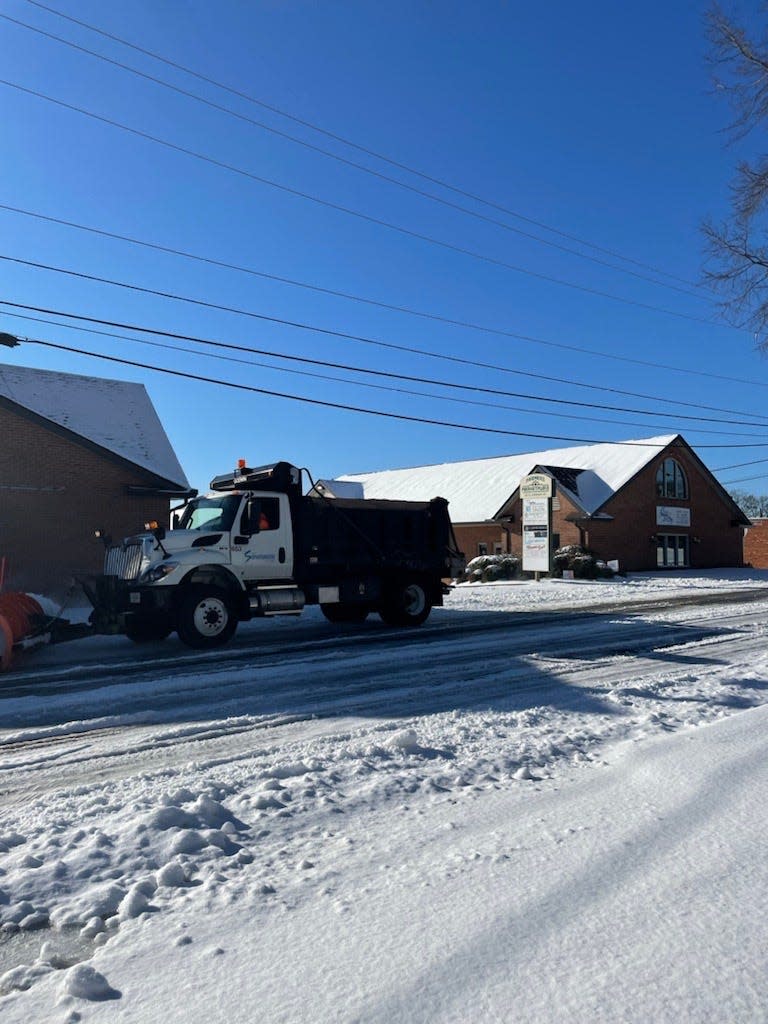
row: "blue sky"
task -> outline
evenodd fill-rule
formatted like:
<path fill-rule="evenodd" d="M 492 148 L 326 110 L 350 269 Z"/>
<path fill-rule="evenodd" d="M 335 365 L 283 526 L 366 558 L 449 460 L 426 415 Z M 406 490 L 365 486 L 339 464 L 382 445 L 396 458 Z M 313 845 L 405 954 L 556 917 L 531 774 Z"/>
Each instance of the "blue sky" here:
<path fill-rule="evenodd" d="M 10 316 L 0 306 L 0 331 L 311 399 L 516 433 L 505 435 L 376 417 L 183 379 L 27 344 L 0 353 L 5 362 L 139 381 L 146 385 L 191 483 L 201 488 L 241 457 L 254 465 L 287 458 L 322 476 L 514 453 L 577 443 L 681 432 L 725 484 L 768 494 L 768 463 L 719 470 L 768 457 L 767 365 L 750 335 L 718 321 L 711 294 L 701 287 L 703 218 L 725 216 L 734 165 L 759 139 L 727 146 L 728 107 L 710 83 L 702 3 L 574 4 L 458 3 L 326 4 L 184 0 L 105 5 L 94 0 L 50 0 L 59 11 L 154 52 L 327 131 L 505 208 L 507 213 L 456 194 L 250 102 L 206 84 L 23 0 L 4 0 L 0 12 L 108 56 L 302 140 L 482 215 L 474 216 L 411 192 L 0 18 L 4 65 L 0 78 L 210 158 L 207 162 L 1 83 L 1 204 L 361 298 L 365 303 L 172 255 L 0 208 L 0 254 L 400 346 L 396 349 L 323 334 L 0 260 L 2 299 L 311 359 L 507 392 L 523 397 L 455 390 L 143 336 L 195 351 L 178 352 Z M 404 307 L 498 332 L 481 331 L 382 307 Z M 286 367 L 345 379 L 328 381 L 271 367 Z M 620 407 L 617 411 L 569 406 L 571 400 Z M 405 347 L 469 362 L 458 362 L 402 351 Z"/>

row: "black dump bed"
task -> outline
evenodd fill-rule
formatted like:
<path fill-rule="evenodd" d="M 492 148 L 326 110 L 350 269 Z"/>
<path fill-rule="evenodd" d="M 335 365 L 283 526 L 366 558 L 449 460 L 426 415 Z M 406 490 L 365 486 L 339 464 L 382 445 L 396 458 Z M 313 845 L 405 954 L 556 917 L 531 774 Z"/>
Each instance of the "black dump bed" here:
<path fill-rule="evenodd" d="M 294 520 L 294 571 L 297 582 L 321 581 L 332 575 L 356 574 L 374 571 L 385 575 L 408 572 L 429 574 L 435 578 L 449 578 L 457 573 L 464 561 L 457 548 L 448 512 L 448 502 L 439 497 L 428 502 L 341 499 L 304 496 L 292 501 Z"/>
<path fill-rule="evenodd" d="M 464 557 L 458 550 L 445 499 L 435 498 L 428 502 L 393 501 L 366 499 L 341 499 L 302 494 L 302 470 L 287 462 L 283 461 L 259 467 L 246 467 L 242 462 L 235 471 L 214 478 L 211 483 L 212 490 L 282 491 L 288 495 L 293 522 L 294 560 L 294 577 L 299 584 L 358 578 L 367 574 L 383 579 L 410 573 L 431 577 L 433 581 L 455 577 L 464 569 Z"/>

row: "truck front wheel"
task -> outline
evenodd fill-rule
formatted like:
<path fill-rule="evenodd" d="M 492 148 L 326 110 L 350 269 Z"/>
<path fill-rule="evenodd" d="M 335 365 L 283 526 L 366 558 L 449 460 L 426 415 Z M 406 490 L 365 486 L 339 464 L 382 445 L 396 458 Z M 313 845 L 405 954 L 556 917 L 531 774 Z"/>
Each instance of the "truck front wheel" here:
<path fill-rule="evenodd" d="M 179 638 L 190 647 L 201 649 L 221 646 L 228 642 L 234 634 L 237 626 L 237 619 L 232 602 L 225 590 L 214 587 L 195 586 L 190 588 L 182 600 L 178 610 L 177 629 Z"/>
<path fill-rule="evenodd" d="M 423 584 L 416 580 L 406 580 L 395 584 L 386 593 L 379 610 L 380 616 L 386 624 L 394 626 L 416 626 L 422 624 L 429 616 L 432 606 L 432 602 Z"/>

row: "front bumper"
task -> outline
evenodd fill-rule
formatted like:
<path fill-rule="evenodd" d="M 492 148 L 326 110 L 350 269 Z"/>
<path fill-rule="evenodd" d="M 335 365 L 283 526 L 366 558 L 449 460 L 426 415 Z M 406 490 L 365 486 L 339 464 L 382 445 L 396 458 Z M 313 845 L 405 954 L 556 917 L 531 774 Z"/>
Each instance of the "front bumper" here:
<path fill-rule="evenodd" d="M 93 608 L 90 621 L 96 632 L 107 634 L 122 634 L 132 623 L 156 619 L 162 616 L 171 616 L 173 612 L 173 589 L 144 584 L 111 576 L 94 576 L 80 579 L 80 583 Z"/>

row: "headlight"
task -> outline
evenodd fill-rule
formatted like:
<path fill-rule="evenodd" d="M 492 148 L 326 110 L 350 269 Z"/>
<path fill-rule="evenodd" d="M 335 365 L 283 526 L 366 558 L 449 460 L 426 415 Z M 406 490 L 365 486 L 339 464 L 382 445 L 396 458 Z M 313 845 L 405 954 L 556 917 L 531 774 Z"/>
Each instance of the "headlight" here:
<path fill-rule="evenodd" d="M 176 569 L 179 563 L 175 562 L 162 562 L 145 571 L 142 576 L 142 582 L 154 583 L 164 578 Z"/>

